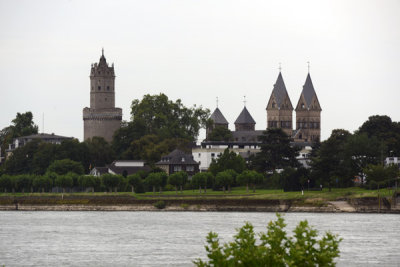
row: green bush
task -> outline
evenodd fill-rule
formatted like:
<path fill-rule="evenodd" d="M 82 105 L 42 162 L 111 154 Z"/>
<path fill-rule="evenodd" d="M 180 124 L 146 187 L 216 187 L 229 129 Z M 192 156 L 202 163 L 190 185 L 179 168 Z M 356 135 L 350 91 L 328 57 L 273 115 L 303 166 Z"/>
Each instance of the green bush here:
<path fill-rule="evenodd" d="M 45 192 L 44 191 L 49 189 L 52 186 L 53 182 L 48 176 L 44 175 L 45 176 L 38 176 L 34 178 L 32 183 L 34 188 L 35 188 L 39 191 Z"/>
<path fill-rule="evenodd" d="M 12 190 L 13 185 L 12 180 L 12 178 L 8 175 L 3 174 L 0 178 L 0 187 L 4 192 L 8 192 Z"/>
<path fill-rule="evenodd" d="M 293 237 L 288 237 L 284 229 L 286 225 L 282 217 L 277 213 L 278 220 L 269 222 L 267 229 L 267 233 L 259 233 L 260 241 L 257 243 L 253 227 L 250 223 L 246 223 L 237 233 L 234 237 L 234 241 L 220 245 L 219 241 L 218 234 L 210 232 L 207 237 L 207 241 L 208 245 L 205 246 L 209 261 L 205 262 L 199 259 L 194 262 L 196 266 L 335 266 L 334 259 L 339 256 L 339 244 L 342 240 L 328 231 L 321 239 L 317 240 L 318 234 L 316 230 L 309 226 L 307 221 L 301 221 L 297 227 L 293 230 Z"/>
<path fill-rule="evenodd" d="M 154 203 L 154 207 L 156 207 L 158 209 L 164 209 L 166 207 L 166 203 L 164 201 L 160 200 L 161 201 L 156 201 L 158 202 Z"/>

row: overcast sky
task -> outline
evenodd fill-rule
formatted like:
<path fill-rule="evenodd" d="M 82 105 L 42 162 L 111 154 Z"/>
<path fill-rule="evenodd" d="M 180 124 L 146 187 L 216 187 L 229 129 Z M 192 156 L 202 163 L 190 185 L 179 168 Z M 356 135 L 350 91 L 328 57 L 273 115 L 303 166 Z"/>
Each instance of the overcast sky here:
<path fill-rule="evenodd" d="M 348 1 L 234 1 L 230 0 L 130 1 L 30 1 L 0 0 L 0 128 L 7 127 L 18 112 L 33 111 L 35 122 L 42 132 L 42 113 L 45 118 L 44 132 L 83 139 L 82 109 L 89 105 L 89 76 L 91 64 L 99 61 L 103 46 L 107 62 L 115 64 L 116 80 L 116 106 L 123 108 L 123 119 L 130 120 L 130 102 L 147 94 L 164 93 L 174 100 L 180 98 L 186 106 L 201 105 L 213 111 L 219 97 L 219 106 L 233 130 L 235 120 L 243 108 L 243 96 L 246 95 L 248 109 L 257 123 L 256 129 L 266 129 L 266 105 L 279 72 L 278 67 L 282 63 L 282 73 L 293 107 L 297 104 L 307 73 L 307 60 L 311 63 L 311 75 L 322 109 L 322 139 L 327 139 L 333 129 L 340 128 L 354 131 L 372 114 L 388 115 L 395 121 L 400 121 L 400 1 Z"/>

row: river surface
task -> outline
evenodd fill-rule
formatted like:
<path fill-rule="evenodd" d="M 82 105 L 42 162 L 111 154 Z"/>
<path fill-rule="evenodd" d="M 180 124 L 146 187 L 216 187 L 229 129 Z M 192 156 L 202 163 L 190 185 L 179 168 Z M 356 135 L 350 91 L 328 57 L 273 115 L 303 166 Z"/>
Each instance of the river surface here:
<path fill-rule="evenodd" d="M 205 237 L 209 231 L 217 232 L 223 241 L 230 241 L 235 233 L 235 228 L 241 227 L 246 220 L 254 225 L 256 232 L 265 231 L 268 221 L 277 219 L 274 213 L 213 212 L 71 212 L 37 211 L 33 212 L 15 211 L 0 211 L 0 266 L 170 266 L 193 266 L 192 261 L 199 257 L 205 258 Z M 343 238 L 340 248 L 341 255 L 337 262 L 339 266 L 400 266 L 400 216 L 391 214 L 295 213 L 285 213 L 284 218 L 288 225 L 287 230 L 292 231 L 298 222 L 305 219 L 321 233 L 329 230 Z"/>

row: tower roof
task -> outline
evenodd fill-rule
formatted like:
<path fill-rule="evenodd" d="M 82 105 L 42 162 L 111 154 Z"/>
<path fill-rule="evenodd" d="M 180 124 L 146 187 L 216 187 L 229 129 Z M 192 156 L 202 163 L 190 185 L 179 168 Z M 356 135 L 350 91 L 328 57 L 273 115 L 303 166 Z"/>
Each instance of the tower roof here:
<path fill-rule="evenodd" d="M 304 99 L 306 103 L 307 108 L 309 108 L 311 106 L 311 102 L 315 94 L 316 97 L 316 92 L 315 92 L 311 78 L 309 72 L 308 74 L 305 83 L 303 86 L 303 89 L 301 94 L 304 96 Z"/>
<path fill-rule="evenodd" d="M 211 115 L 210 118 L 211 119 L 213 120 L 214 124 L 229 124 L 225 117 L 224 117 L 222 113 L 219 109 L 218 106 Z"/>
<path fill-rule="evenodd" d="M 256 123 L 249 112 L 245 106 L 242 111 L 238 117 L 235 122 L 235 124 L 256 124 Z"/>
<path fill-rule="evenodd" d="M 276 101 L 277 106 L 279 109 L 287 96 L 288 98 L 290 103 L 290 97 L 289 99 L 288 94 L 286 88 L 281 72 L 280 71 L 276 82 L 274 85 L 274 87 L 272 93 L 273 94 Z M 290 104 L 291 106 L 291 103 Z"/>

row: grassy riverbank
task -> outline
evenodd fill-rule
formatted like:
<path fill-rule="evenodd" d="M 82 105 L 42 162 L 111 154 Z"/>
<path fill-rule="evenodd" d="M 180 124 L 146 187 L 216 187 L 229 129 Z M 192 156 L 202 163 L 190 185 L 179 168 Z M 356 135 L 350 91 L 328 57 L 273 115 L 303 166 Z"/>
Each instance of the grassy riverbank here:
<path fill-rule="evenodd" d="M 374 190 L 368 190 L 356 187 L 348 188 L 334 188 L 330 191 L 326 188 L 321 191 L 313 191 L 295 192 L 283 192 L 283 190 L 277 190 L 257 189 L 255 193 L 250 189 L 248 193 L 245 188 L 242 187 L 232 188 L 231 192 L 214 191 L 209 188 L 205 194 L 203 190 L 201 194 L 198 190 L 185 190 L 181 193 L 179 190 L 177 194 L 175 191 L 149 192 L 136 194 L 128 192 L 108 193 L 110 192 L 80 193 L 4 193 L 0 193 L 0 197 L 50 197 L 50 198 L 63 196 L 64 197 L 104 197 L 108 198 L 115 197 L 133 197 L 138 200 L 143 199 L 157 199 L 161 198 L 176 199 L 191 199 L 202 198 L 218 199 L 222 198 L 235 199 L 239 199 L 243 198 L 250 199 L 290 200 L 309 199 L 318 199 L 326 201 L 331 201 L 345 199 L 372 197 L 390 197 L 394 194 L 393 190 L 388 189 Z"/>

